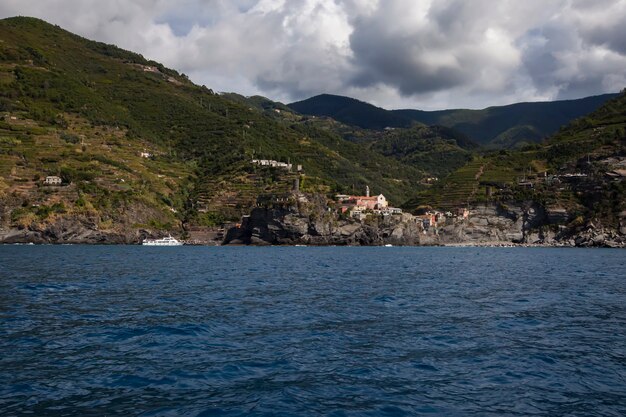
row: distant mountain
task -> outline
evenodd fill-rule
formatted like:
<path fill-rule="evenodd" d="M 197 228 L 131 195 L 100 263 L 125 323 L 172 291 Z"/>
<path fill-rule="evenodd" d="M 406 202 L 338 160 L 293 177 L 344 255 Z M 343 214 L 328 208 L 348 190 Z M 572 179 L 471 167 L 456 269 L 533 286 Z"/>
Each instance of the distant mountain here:
<path fill-rule="evenodd" d="M 407 127 L 416 122 L 428 125 L 439 125 L 451 128 L 463 133 L 479 144 L 495 148 L 512 148 L 528 143 L 535 143 L 556 132 L 562 126 L 595 110 L 618 94 L 607 94 L 574 100 L 548 102 L 520 103 L 504 106 L 495 106 L 480 110 L 457 109 L 437 111 L 405 110 L 387 110 L 356 100 L 344 97 L 324 94 L 288 105 L 301 114 L 331 117 L 341 122 L 369 129 L 382 129 L 386 127 Z"/>
<path fill-rule="evenodd" d="M 360 127 L 366 129 L 374 129 L 381 130 L 387 127 L 409 127 L 414 122 L 409 118 L 400 114 L 395 114 L 392 112 L 355 99 L 341 96 L 327 94 L 323 94 L 305 100 L 289 104 L 290 108 L 302 114 L 308 115 L 329 117 L 346 124 Z"/>
<path fill-rule="evenodd" d="M 220 96 L 243 105 L 249 106 L 249 108 L 255 109 L 263 111 L 271 111 L 276 110 L 283 111 L 287 111 L 291 112 L 292 110 L 288 107 L 282 103 L 273 101 L 268 98 L 262 96 L 256 95 L 247 97 L 237 93 L 231 92 L 221 93 Z"/>
<path fill-rule="evenodd" d="M 566 125 L 573 120 L 592 112 L 619 94 L 606 94 L 579 99 L 548 102 L 534 102 L 520 103 L 504 106 L 495 106 L 480 110 L 467 110 L 461 109 L 437 111 L 401 110 L 391 111 L 394 114 L 429 125 L 434 124 L 446 126 L 464 133 L 477 142 L 495 147 L 511 148 L 523 142 L 538 142 L 557 131 L 562 126 Z"/>

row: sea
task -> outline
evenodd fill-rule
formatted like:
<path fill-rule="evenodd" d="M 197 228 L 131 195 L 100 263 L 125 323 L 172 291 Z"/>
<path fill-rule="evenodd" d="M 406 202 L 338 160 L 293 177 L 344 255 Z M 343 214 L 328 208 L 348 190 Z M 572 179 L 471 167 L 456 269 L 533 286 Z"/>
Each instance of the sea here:
<path fill-rule="evenodd" d="M 36 246 L 0 246 L 0 416 L 545 416 L 626 416 L 626 251 L 606 249 L 391 247 L 226 247 Z"/>

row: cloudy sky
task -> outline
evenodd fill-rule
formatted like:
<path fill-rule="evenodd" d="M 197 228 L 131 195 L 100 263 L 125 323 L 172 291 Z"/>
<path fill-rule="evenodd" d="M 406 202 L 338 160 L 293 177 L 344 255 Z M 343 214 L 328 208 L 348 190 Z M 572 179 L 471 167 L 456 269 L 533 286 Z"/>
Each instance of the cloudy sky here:
<path fill-rule="evenodd" d="M 348 95 L 388 108 L 436 109 L 457 107 L 478 108 L 515 102 L 575 98 L 608 92 L 616 92 L 626 87 L 626 0 L 267 0 L 1 0 L 0 17 L 22 15 L 39 17 L 83 36 L 135 51 L 187 74 L 194 81 L 218 91 L 234 91 L 247 95 L 260 94 L 286 103 L 322 93 Z"/>

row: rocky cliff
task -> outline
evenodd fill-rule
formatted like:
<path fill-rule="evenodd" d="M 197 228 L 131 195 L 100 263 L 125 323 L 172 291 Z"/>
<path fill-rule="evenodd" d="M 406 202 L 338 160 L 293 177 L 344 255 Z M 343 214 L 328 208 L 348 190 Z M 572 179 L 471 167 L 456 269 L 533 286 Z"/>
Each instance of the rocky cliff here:
<path fill-rule="evenodd" d="M 492 204 L 478 205 L 471 208 L 469 217 L 461 222 L 449 222 L 438 230 L 437 241 L 444 244 L 507 244 L 505 243 L 556 246 L 601 247 L 626 247 L 626 212 L 621 213 L 620 228 L 616 228 L 590 222 L 583 223 L 571 213 L 561 207 L 545 207 L 538 203 L 533 201 L 502 204 Z"/>
<path fill-rule="evenodd" d="M 149 230 L 133 230 L 128 232 L 113 230 L 99 230 L 96 224 L 88 219 L 78 219 L 62 218 L 54 222 L 40 223 L 25 227 L 18 227 L 0 228 L 0 243 L 6 244 L 23 243 L 48 244 L 136 244 L 141 242 L 144 238 L 157 236 Z"/>
<path fill-rule="evenodd" d="M 338 214 L 324 195 L 295 193 L 260 205 L 252 210 L 249 216 L 245 216 L 240 224 L 227 230 L 223 244 L 266 245 L 408 245 L 509 245 L 513 244 L 559 246 L 596 247 L 626 247 L 626 211 L 619 214 L 619 228 L 603 226 L 601 222 L 581 222 L 565 209 L 545 207 L 535 202 L 478 205 L 471 208 L 467 218 L 449 217 L 435 226 L 427 227 L 415 216 L 408 214 L 382 216 L 373 214 L 362 220 Z M 96 214 L 82 213 L 49 214 L 44 221 L 34 217 L 27 222 L 18 223 L 10 222 L 11 211 L 0 203 L 0 242 L 1 243 L 137 244 L 147 237 L 158 237 L 163 234 L 149 227 L 139 228 L 134 226 L 156 216 L 149 207 L 144 207 L 126 211 L 117 223 L 106 222 Z M 172 234 L 178 236 L 180 231 L 172 230 Z M 220 241 L 210 241 L 214 245 Z"/>
<path fill-rule="evenodd" d="M 556 246 L 575 246 L 626 247 L 626 212 L 622 221 L 620 230 L 607 229 L 590 224 L 575 224 L 567 211 L 559 208 L 546 208 L 535 202 L 507 204 L 489 204 L 472 207 L 468 218 L 451 217 L 433 227 L 424 228 L 423 223 L 416 217 L 409 214 L 382 216 L 371 215 L 362 221 L 338 215 L 330 209 L 327 201 L 321 196 L 298 194 L 290 203 L 256 208 L 236 227 L 228 230 L 224 244 L 287 245 L 301 244 L 310 245 L 495 245 L 526 244 Z"/>
<path fill-rule="evenodd" d="M 413 216 L 407 214 L 390 216 L 372 216 L 363 221 L 340 216 L 330 209 L 324 196 L 310 194 L 295 194 L 290 204 L 275 205 L 253 209 L 250 215 L 244 218 L 240 226 L 229 230 L 225 239 L 225 244 L 240 244 L 287 245 L 293 244 L 316 245 L 419 245 L 423 229 Z"/>
<path fill-rule="evenodd" d="M 146 237 L 160 237 L 165 233 L 149 226 L 156 218 L 164 222 L 170 219 L 164 217 L 158 209 L 142 204 L 131 204 L 115 212 L 115 217 L 104 218 L 101 213 L 88 207 L 84 207 L 79 210 L 61 205 L 57 205 L 55 210 L 45 210 L 49 206 L 42 206 L 36 211 L 26 211 L 16 204 L 15 198 L 10 196 L 0 199 L 0 244 L 28 243 L 47 244 L 130 244 L 140 243 Z M 180 231 L 173 230 L 172 235 L 178 235 Z"/>

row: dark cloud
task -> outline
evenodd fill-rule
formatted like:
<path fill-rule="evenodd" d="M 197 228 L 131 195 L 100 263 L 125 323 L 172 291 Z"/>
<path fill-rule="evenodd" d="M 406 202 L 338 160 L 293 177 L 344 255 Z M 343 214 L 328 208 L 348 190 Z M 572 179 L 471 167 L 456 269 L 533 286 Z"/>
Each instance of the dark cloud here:
<path fill-rule="evenodd" d="M 427 55 L 428 47 L 419 36 L 397 36 L 387 33 L 384 27 L 363 22 L 366 29 L 356 27 L 350 38 L 350 45 L 354 56 L 352 60 L 355 73 L 352 80 L 355 86 L 364 87 L 380 84 L 384 84 L 396 87 L 404 95 L 411 95 L 417 93 L 437 91 L 446 88 L 462 84 L 467 76 L 454 59 L 446 63 L 437 64 L 428 61 Z"/>
<path fill-rule="evenodd" d="M 533 87 L 540 91 L 549 91 L 554 98 L 569 99 L 611 91 L 617 91 L 626 86 L 626 47 L 626 34 L 624 30 L 626 23 L 626 12 L 625 3 L 604 1 L 594 2 L 582 1 L 574 4 L 561 15 L 559 19 L 554 19 L 537 28 L 527 31 L 518 41 L 518 45 L 523 52 L 522 59 L 523 66 L 532 81 Z"/>
<path fill-rule="evenodd" d="M 572 31 L 563 30 L 563 27 L 553 26 L 546 26 L 546 27 L 529 31 L 519 42 L 523 52 L 522 61 L 525 68 L 537 88 L 544 89 L 553 87 L 555 79 L 555 74 L 561 69 L 562 65 L 558 54 L 575 48 L 578 38 Z"/>
<path fill-rule="evenodd" d="M 626 21 L 621 20 L 611 23 L 607 23 L 589 29 L 585 31 L 586 40 L 593 44 L 603 46 L 607 48 L 623 55 L 626 55 Z"/>
<path fill-rule="evenodd" d="M 488 3 L 478 0 L 470 3 L 462 1 L 439 1 L 423 7 L 429 3 L 397 2 L 390 10 L 388 3 L 380 2 L 378 11 L 354 22 L 350 42 L 356 74 L 353 79 L 354 85 L 361 87 L 383 83 L 397 89 L 401 95 L 410 96 L 472 86 L 480 83 L 486 74 L 483 67 L 487 64 L 497 71 L 508 71 L 515 62 L 517 55 L 505 33 L 496 26 L 491 27 L 482 10 Z M 503 86 L 507 84 L 505 79 L 493 80 Z"/>

